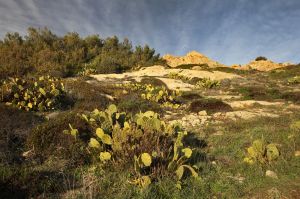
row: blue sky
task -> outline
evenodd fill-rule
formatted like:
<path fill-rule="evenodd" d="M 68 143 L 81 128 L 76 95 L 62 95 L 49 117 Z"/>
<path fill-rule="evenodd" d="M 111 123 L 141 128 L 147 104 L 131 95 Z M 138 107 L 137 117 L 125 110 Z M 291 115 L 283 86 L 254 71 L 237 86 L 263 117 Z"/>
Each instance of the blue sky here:
<path fill-rule="evenodd" d="M 98 34 L 102 37 L 116 35 L 121 38 L 128 37 L 135 44 L 148 44 L 162 55 L 167 53 L 182 55 L 192 50 L 196 50 L 220 62 L 227 64 L 244 64 L 258 56 L 262 55 L 278 62 L 291 61 L 295 63 L 300 63 L 300 0 L 0 0 L 0 35 L 1 39 L 8 32 L 18 32 L 25 35 L 28 26 L 39 27 L 46 26 L 59 35 L 74 31 L 83 36 L 91 34 Z"/>

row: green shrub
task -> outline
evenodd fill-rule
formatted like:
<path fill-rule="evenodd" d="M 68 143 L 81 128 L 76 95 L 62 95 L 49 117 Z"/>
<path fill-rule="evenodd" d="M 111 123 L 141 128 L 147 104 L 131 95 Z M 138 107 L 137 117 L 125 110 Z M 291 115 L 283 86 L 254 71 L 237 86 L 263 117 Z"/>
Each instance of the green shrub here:
<path fill-rule="evenodd" d="M 212 80 L 209 78 L 203 78 L 197 82 L 195 86 L 197 88 L 201 88 L 210 89 L 218 87 L 221 85 L 220 81 L 216 80 Z"/>
<path fill-rule="evenodd" d="M 118 99 L 118 107 L 119 109 L 128 113 L 132 113 L 135 114 L 141 112 L 145 112 L 148 110 L 152 110 L 159 113 L 162 113 L 163 111 L 160 106 L 156 103 L 148 100 L 142 99 L 139 94 L 133 93 L 129 93 L 129 94 L 122 97 L 123 98 Z"/>
<path fill-rule="evenodd" d="M 29 79 L 13 78 L 5 81 L 1 86 L 2 100 L 4 103 L 5 101 L 7 105 L 11 105 L 23 110 L 30 111 L 45 111 L 60 108 L 63 106 L 62 102 L 65 96 L 64 86 L 62 82 L 58 79 L 48 76 L 42 76 L 38 78 Z"/>
<path fill-rule="evenodd" d="M 113 96 L 117 92 L 121 92 L 121 89 L 118 89 L 114 87 L 107 86 L 102 84 L 100 85 L 97 83 L 89 83 L 82 78 L 78 78 L 75 80 L 66 80 L 65 83 L 66 92 L 67 92 L 70 99 L 70 105 L 72 105 L 74 109 L 78 110 L 87 111 L 91 111 L 97 108 L 101 109 L 106 107 L 111 101 L 107 96 Z"/>
<path fill-rule="evenodd" d="M 98 73 L 97 72 L 97 71 L 96 69 L 91 67 L 92 66 L 86 65 L 80 70 L 82 71 L 79 71 L 77 75 L 82 76 L 88 76 L 94 74 Z"/>
<path fill-rule="evenodd" d="M 0 146 L 1 144 L 0 151 L 0 163 L 8 164 L 15 163 L 20 163 L 23 158 L 19 155 L 24 151 L 24 147 L 27 136 L 32 128 L 40 123 L 44 121 L 44 119 L 33 112 L 28 112 L 20 110 L 15 107 L 7 106 L 3 104 L 0 104 L 0 116 L 1 114 L 0 123 Z"/>
<path fill-rule="evenodd" d="M 188 108 L 189 111 L 198 113 L 200 111 L 205 110 L 209 113 L 222 112 L 226 112 L 231 111 L 233 110 L 230 105 L 229 105 L 225 103 L 220 100 L 211 98 L 203 98 L 196 100 L 191 103 Z"/>
<path fill-rule="evenodd" d="M 295 76 L 291 78 L 290 78 L 286 81 L 288 81 L 288 84 L 300 84 L 300 76 Z"/>
<path fill-rule="evenodd" d="M 260 56 L 256 58 L 255 61 L 264 61 L 268 60 L 266 57 Z"/>
<path fill-rule="evenodd" d="M 168 74 L 167 77 L 172 79 L 183 80 L 181 81 L 186 82 L 190 80 L 191 78 L 180 74 L 176 72 L 172 72 Z"/>
<path fill-rule="evenodd" d="M 184 64 L 176 66 L 176 68 L 183 69 L 191 69 L 195 66 L 200 66 L 204 68 L 205 69 L 207 69 L 208 65 L 206 64 Z"/>
<path fill-rule="evenodd" d="M 198 177 L 194 167 L 190 166 L 188 162 L 192 155 L 192 149 L 186 147 L 182 141 L 187 134 L 187 132 L 182 131 L 179 127 L 167 124 L 159 118 L 158 114 L 151 111 L 136 114 L 134 117 L 130 117 L 124 112 L 119 112 L 115 105 L 111 105 L 104 111 L 100 111 L 96 109 L 92 112 L 86 114 L 82 114 L 82 118 L 89 127 L 91 135 L 89 142 L 86 145 L 94 156 L 96 162 L 103 166 L 112 164 L 121 168 L 127 168 L 131 175 L 130 183 L 138 185 L 142 187 L 146 187 L 154 180 L 168 176 L 173 176 L 178 182 L 178 186 L 180 186 L 180 181 L 186 172 L 190 172 L 194 177 Z M 74 128 L 72 123 L 69 128 L 64 131 L 65 134 L 73 135 L 75 139 L 79 140 L 83 132 Z"/>
<path fill-rule="evenodd" d="M 105 38 L 101 38 L 97 35 L 92 35 L 82 38 L 79 34 L 74 32 L 61 36 L 56 35 L 46 28 L 41 29 L 29 28 L 27 36 L 22 36 L 18 33 L 7 33 L 5 37 L 0 42 L 0 79 L 10 76 L 24 76 L 32 74 L 57 76 L 61 77 L 72 76 L 91 72 L 84 69 L 87 65 L 95 70 L 99 73 L 113 73 L 120 72 L 140 67 L 144 67 L 159 64 L 163 64 L 166 62 L 160 58 L 160 55 L 155 53 L 155 50 L 147 45 L 143 46 L 132 46 L 131 42 L 126 37 L 122 42 L 116 36 Z"/>
<path fill-rule="evenodd" d="M 166 88 L 167 87 L 154 86 L 150 84 L 144 85 L 145 84 L 133 83 L 127 83 L 129 84 L 124 84 L 118 85 L 116 86 L 123 87 L 135 91 L 140 91 L 141 93 L 141 97 L 144 99 L 155 102 L 159 103 L 162 107 L 175 108 L 175 109 L 180 107 L 180 105 L 177 101 L 177 97 L 181 96 L 181 92 L 179 90 L 171 91 Z"/>
<path fill-rule="evenodd" d="M 83 147 L 83 141 L 87 141 L 90 136 L 88 133 L 89 132 L 88 127 L 78 116 L 76 113 L 61 113 L 56 117 L 46 122 L 39 125 L 32 130 L 27 138 L 26 145 L 29 150 L 33 149 L 34 151 L 35 157 L 44 160 L 48 159 L 49 157 L 53 155 L 64 159 L 68 159 L 71 163 L 78 164 L 83 164 L 89 161 L 89 157 L 86 151 Z M 71 122 L 73 127 L 80 130 L 80 139 L 76 140 L 71 136 L 62 132 L 68 127 Z"/>

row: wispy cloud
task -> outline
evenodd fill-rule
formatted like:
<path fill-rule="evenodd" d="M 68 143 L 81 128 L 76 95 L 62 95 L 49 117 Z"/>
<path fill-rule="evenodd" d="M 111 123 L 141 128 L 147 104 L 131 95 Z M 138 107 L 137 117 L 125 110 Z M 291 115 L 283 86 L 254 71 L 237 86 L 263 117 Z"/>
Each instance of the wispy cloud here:
<path fill-rule="evenodd" d="M 250 0 L 191 0 L 187 1 L 177 0 L 62 0 L 0 0 L 0 37 L 4 36 L 6 32 L 12 32 L 16 31 L 25 34 L 28 26 L 41 27 L 47 26 L 56 33 L 61 35 L 67 32 L 77 31 L 83 36 L 90 34 L 98 34 L 103 37 L 116 35 L 122 38 L 127 37 L 135 44 L 143 44 L 147 43 L 162 54 L 171 53 L 180 55 L 192 50 L 197 50 L 225 64 L 245 63 L 259 55 L 265 56 L 280 62 L 287 61 L 300 62 L 299 51 L 300 53 L 300 28 L 298 24 L 300 20 L 300 0 Z"/>

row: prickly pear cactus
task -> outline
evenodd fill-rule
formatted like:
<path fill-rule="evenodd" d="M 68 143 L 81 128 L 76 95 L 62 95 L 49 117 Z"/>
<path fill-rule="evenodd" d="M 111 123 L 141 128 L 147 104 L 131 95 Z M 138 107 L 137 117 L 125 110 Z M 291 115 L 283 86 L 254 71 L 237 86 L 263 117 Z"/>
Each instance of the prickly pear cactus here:
<path fill-rule="evenodd" d="M 271 144 L 266 145 L 263 140 L 259 139 L 260 140 L 255 140 L 251 146 L 247 148 L 247 157 L 244 158 L 244 162 L 251 164 L 253 164 L 257 162 L 262 164 L 269 163 L 270 163 L 278 158 L 280 154 L 276 144 L 271 143 Z"/>
<path fill-rule="evenodd" d="M 157 171 L 161 169 L 167 176 L 174 175 L 179 182 L 183 177 L 183 173 L 185 170 L 193 176 L 198 177 L 196 170 L 198 168 L 189 165 L 188 160 L 192 157 L 193 153 L 191 148 L 184 146 L 183 139 L 188 133 L 184 131 L 181 131 L 179 127 L 173 125 L 169 125 L 162 121 L 157 113 L 150 111 L 139 113 L 134 116 L 129 116 L 123 112 L 119 112 L 115 105 L 110 105 L 106 110 L 100 111 L 96 109 L 92 112 L 80 115 L 87 124 L 91 130 L 91 136 L 88 140 L 87 147 L 88 151 L 96 155 L 95 157 L 101 165 L 113 164 L 117 163 L 131 168 L 133 180 L 128 180 L 132 183 L 142 187 L 148 186 L 153 179 L 161 177 Z M 76 137 L 80 138 L 81 132 L 76 132 Z M 65 130 L 68 134 L 71 130 Z"/>
<path fill-rule="evenodd" d="M 53 77 L 47 76 L 40 76 L 42 77 L 30 79 L 12 78 L 6 81 L 1 87 L 1 91 L 3 95 L 1 100 L 7 104 L 7 105 L 11 105 L 23 110 L 30 111 L 45 111 L 52 110 L 58 108 L 62 105 L 62 100 L 65 94 L 64 87 L 63 83 L 58 79 Z"/>

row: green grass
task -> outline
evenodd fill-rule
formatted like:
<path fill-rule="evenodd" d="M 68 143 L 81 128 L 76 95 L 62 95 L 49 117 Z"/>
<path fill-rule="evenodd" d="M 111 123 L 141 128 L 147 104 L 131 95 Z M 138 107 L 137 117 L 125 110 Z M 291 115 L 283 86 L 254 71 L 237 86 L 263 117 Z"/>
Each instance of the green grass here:
<path fill-rule="evenodd" d="M 66 79 L 66 88 L 70 98 L 69 110 L 64 111 L 48 121 L 40 114 L 22 111 L 0 104 L 0 114 L 6 116 L 0 118 L 1 129 L 0 134 L 1 149 L 0 164 L 0 198 L 39 198 L 113 198 L 158 198 L 192 198 L 273 198 L 277 196 L 289 198 L 297 198 L 300 194 L 300 158 L 294 156 L 295 150 L 300 150 L 300 135 L 289 128 L 292 122 L 300 119 L 300 114 L 295 113 L 277 118 L 256 118 L 252 120 L 226 121 L 221 124 L 211 124 L 192 133 L 187 142 L 196 156 L 192 163 L 198 166 L 201 179 L 185 178 L 182 182 L 182 190 L 176 188 L 176 180 L 168 177 L 155 181 L 147 189 L 142 189 L 129 183 L 130 173 L 126 168 L 119 168 L 115 164 L 102 168 L 92 160 L 83 158 L 89 156 L 82 153 L 81 146 L 75 144 L 72 136 L 65 135 L 61 132 L 71 123 L 83 133 L 79 136 L 84 139 L 85 135 L 89 130 L 86 125 L 78 120 L 77 114 L 96 108 L 102 110 L 110 103 L 116 103 L 121 110 L 132 113 L 150 110 L 163 114 L 165 110 L 161 109 L 158 104 L 140 99 L 138 92 L 124 94 L 122 88 L 117 88 L 112 85 L 95 85 L 85 82 L 86 79 L 80 79 L 75 81 Z M 235 85 L 234 91 L 243 95 L 244 99 L 267 100 L 288 100 L 296 103 L 300 102 L 300 93 L 277 86 L 285 79 L 298 74 L 299 67 L 291 66 L 280 72 L 271 72 L 263 73 L 252 71 L 240 73 L 259 79 L 263 75 L 268 74 L 266 81 L 273 80 L 265 86 L 245 86 Z M 189 105 L 186 109 L 178 110 L 183 114 L 205 110 L 209 113 L 233 110 L 229 105 L 219 100 L 205 97 L 198 91 L 183 92 L 179 100 L 182 104 Z M 249 165 L 243 162 L 247 149 L 253 141 L 262 138 L 268 143 L 277 143 L 280 151 L 280 158 L 270 164 L 264 165 Z M 32 149 L 35 145 L 35 157 L 25 158 L 21 156 L 22 152 Z M 265 176 L 265 170 L 271 170 L 277 173 L 279 179 L 273 179 Z M 163 83 L 155 78 L 144 78 L 144 83 L 149 82 L 159 85 Z M 115 97 L 114 102 L 106 98 L 103 94 Z M 224 71 L 238 73 L 236 70 L 224 69 Z M 223 135 L 216 135 L 216 131 L 221 131 Z"/>
<path fill-rule="evenodd" d="M 295 76 L 300 75 L 300 64 L 296 65 L 293 65 L 283 68 L 276 69 L 269 72 L 267 72 L 267 73 L 270 78 L 277 79 L 285 79 L 290 78 Z"/>
<path fill-rule="evenodd" d="M 297 104 L 300 103 L 300 92 L 298 91 L 294 91 L 294 92 L 281 89 L 277 88 L 262 86 L 247 86 L 245 87 L 239 87 L 235 89 L 234 88 L 235 92 L 242 94 L 244 100 L 265 100 L 269 101 L 276 100 L 281 100 L 290 101 Z"/>
<path fill-rule="evenodd" d="M 226 124 L 222 129 L 225 135 L 217 136 L 210 136 L 208 144 L 213 146 L 210 154 L 217 164 L 218 172 L 214 175 L 219 176 L 216 182 L 210 180 L 211 186 L 215 187 L 215 191 L 222 193 L 222 197 L 234 198 L 247 197 L 253 193 L 264 192 L 274 187 L 284 194 L 291 194 L 290 190 L 295 188 L 295 184 L 300 184 L 300 167 L 296 165 L 300 165 L 300 158 L 294 157 L 295 147 L 300 145 L 300 136 L 298 135 L 292 140 L 287 137 L 293 133 L 289 128 L 290 123 L 299 117 L 299 115 L 296 116 L 288 117 L 284 117 L 276 119 L 264 118 L 259 118 L 255 120 L 235 123 L 231 122 Z M 280 158 L 269 165 L 248 165 L 242 161 L 246 154 L 246 148 L 250 145 L 253 140 L 263 138 L 265 141 L 278 144 L 280 152 Z M 242 184 L 233 184 L 228 180 L 221 179 L 227 174 L 234 176 L 238 174 L 246 178 Z M 264 176 L 265 172 L 268 169 L 277 173 L 279 179 L 273 179 Z M 205 131 L 209 134 L 214 132 L 215 127 L 210 127 Z M 218 179 L 222 181 L 221 186 L 218 182 Z M 211 174 L 208 170 L 208 175 L 212 177 Z"/>

